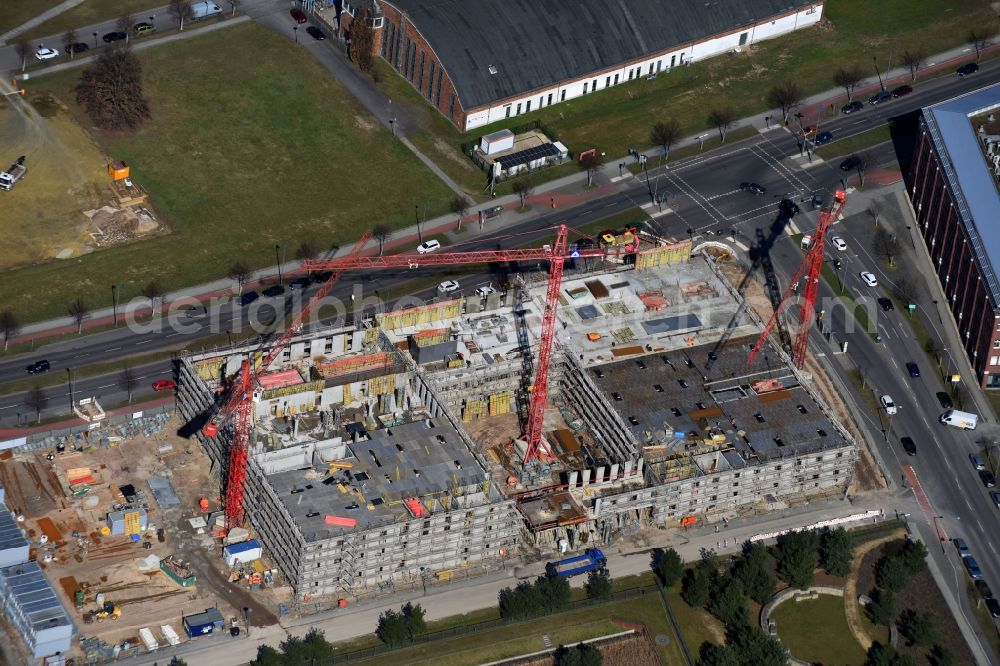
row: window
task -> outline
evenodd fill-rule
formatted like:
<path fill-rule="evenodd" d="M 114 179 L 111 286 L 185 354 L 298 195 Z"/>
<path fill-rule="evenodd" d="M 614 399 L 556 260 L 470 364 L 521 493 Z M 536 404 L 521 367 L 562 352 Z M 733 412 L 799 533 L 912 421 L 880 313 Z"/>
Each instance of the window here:
<path fill-rule="evenodd" d="M 999 364 L 1000 362 L 1000 356 L 991 356 L 990 359 L 990 364 L 991 366 L 995 366 Z"/>
<path fill-rule="evenodd" d="M 412 80 L 416 70 L 416 58 L 417 46 L 414 42 L 412 45 L 412 49 L 410 53 L 409 74 L 409 78 Z"/>
<path fill-rule="evenodd" d="M 452 118 L 454 114 L 455 100 L 456 99 L 454 94 L 452 94 L 450 100 L 449 110 L 448 115 L 449 118 Z"/>
<path fill-rule="evenodd" d="M 654 68 L 654 64 L 652 63 L 650 63 L 649 68 L 649 74 L 652 75 Z"/>
<path fill-rule="evenodd" d="M 593 79 L 591 85 L 592 91 L 596 92 L 597 88 L 597 78 Z"/>
<path fill-rule="evenodd" d="M 531 100 L 528 100 L 526 103 L 526 112 L 529 112 L 530 114 L 531 108 Z"/>
<path fill-rule="evenodd" d="M 565 101 L 566 94 L 566 90 L 565 89 L 560 92 L 560 101 Z"/>
<path fill-rule="evenodd" d="M 551 105 L 553 103 L 552 98 L 552 93 L 549 93 L 548 96 L 547 101 L 548 105 Z"/>
<path fill-rule="evenodd" d="M 656 63 L 656 72 L 658 73 L 661 71 L 662 67 L 662 61 L 660 60 L 659 59 Z"/>
<path fill-rule="evenodd" d="M 521 115 L 522 105 L 521 103 L 518 103 L 516 109 L 515 115 Z"/>
<path fill-rule="evenodd" d="M 588 86 L 589 84 L 585 82 L 583 88 L 583 94 L 587 94 L 588 92 Z"/>
<path fill-rule="evenodd" d="M 743 32 L 740 36 L 739 41 L 739 46 L 743 46 L 747 43 L 748 39 L 748 34 L 747 32 Z"/>
<path fill-rule="evenodd" d="M 611 85 L 611 76 L 607 76 L 606 78 L 605 87 L 610 87 Z"/>
<path fill-rule="evenodd" d="M 684 62 L 684 53 L 683 51 L 680 55 L 679 61 L 683 66 Z"/>
<path fill-rule="evenodd" d="M 434 80 L 436 65 L 436 61 L 432 58 L 430 62 L 430 67 L 428 80 L 427 91 L 427 98 L 432 101 L 432 96 Z"/>
<path fill-rule="evenodd" d="M 443 72 L 443 68 L 438 68 L 438 74 L 435 93 L 434 106 L 438 107 L 440 103 L 441 90 L 442 84 Z"/>
<path fill-rule="evenodd" d="M 671 68 L 675 66 L 676 60 L 676 55 L 672 55 L 671 57 L 670 66 Z"/>
<path fill-rule="evenodd" d="M 422 50 L 420 53 L 419 66 L 419 75 L 417 79 L 416 84 L 418 91 L 423 92 L 424 71 L 425 59 L 425 54 Z"/>
<path fill-rule="evenodd" d="M 994 340 L 993 343 L 993 348 L 996 349 L 1000 349 L 1000 340 Z"/>
<path fill-rule="evenodd" d="M 614 83 L 616 86 L 619 82 L 619 74 L 615 74 L 614 77 Z"/>
<path fill-rule="evenodd" d="M 633 72 L 634 70 L 630 68 L 628 71 L 628 75 L 627 80 L 632 80 L 633 76 Z"/>

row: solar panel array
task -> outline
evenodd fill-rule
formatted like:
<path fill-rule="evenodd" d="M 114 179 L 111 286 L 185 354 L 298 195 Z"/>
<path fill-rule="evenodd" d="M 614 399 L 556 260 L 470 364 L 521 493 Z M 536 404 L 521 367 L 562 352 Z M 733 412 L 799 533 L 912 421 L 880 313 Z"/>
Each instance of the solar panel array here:
<path fill-rule="evenodd" d="M 556 156 L 560 153 L 553 143 L 547 143 L 536 146 L 508 155 L 497 158 L 496 162 L 500 164 L 503 170 L 506 171 L 519 166 L 529 164 L 537 160 Z"/>

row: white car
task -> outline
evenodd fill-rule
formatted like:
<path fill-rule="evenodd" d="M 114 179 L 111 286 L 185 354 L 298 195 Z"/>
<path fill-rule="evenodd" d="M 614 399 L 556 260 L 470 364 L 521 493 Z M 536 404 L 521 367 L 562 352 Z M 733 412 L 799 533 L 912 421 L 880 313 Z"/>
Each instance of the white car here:
<path fill-rule="evenodd" d="M 859 274 L 860 278 L 870 287 L 874 287 L 878 286 L 878 282 L 874 274 L 866 271 Z"/>
<path fill-rule="evenodd" d="M 458 282 L 454 280 L 448 280 L 439 284 L 437 288 L 438 292 L 442 294 L 447 294 L 452 293 L 458 290 L 460 286 Z"/>
<path fill-rule="evenodd" d="M 831 240 L 835 248 L 840 251 L 845 251 L 847 248 L 847 244 L 842 238 L 838 236 L 834 236 Z"/>
<path fill-rule="evenodd" d="M 476 289 L 476 294 L 483 297 L 488 296 L 497 292 L 497 290 L 491 285 L 487 285 Z"/>
<path fill-rule="evenodd" d="M 897 407 L 893 401 L 890 395 L 886 394 L 880 397 L 880 401 L 882 406 L 885 410 L 888 415 L 895 415 L 897 412 Z"/>
<path fill-rule="evenodd" d="M 59 51 L 43 46 L 39 46 L 36 50 L 35 55 L 36 59 L 42 61 L 51 59 L 55 58 L 59 55 Z"/>
<path fill-rule="evenodd" d="M 437 250 L 441 248 L 441 244 L 438 240 L 432 239 L 419 244 L 417 248 L 417 252 L 421 254 L 432 252 Z"/>

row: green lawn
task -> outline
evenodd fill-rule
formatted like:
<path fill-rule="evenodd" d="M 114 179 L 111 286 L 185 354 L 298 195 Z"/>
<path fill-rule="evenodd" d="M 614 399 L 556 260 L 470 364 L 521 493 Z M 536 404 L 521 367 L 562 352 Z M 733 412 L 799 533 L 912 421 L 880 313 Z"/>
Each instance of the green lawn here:
<path fill-rule="evenodd" d="M 413 201 L 422 200 L 429 219 L 446 211 L 451 192 L 401 144 L 390 137 L 317 62 L 302 49 L 255 24 L 245 24 L 140 53 L 153 120 L 132 135 L 93 133 L 106 155 L 130 163 L 134 180 L 148 189 L 155 211 L 172 233 L 63 262 L 51 262 L 8 272 L 4 280 L 19 287 L 0 292 L 0 309 L 11 307 L 23 322 L 65 314 L 68 302 L 79 292 L 91 307 L 110 306 L 110 284 L 121 281 L 120 302 L 136 295 L 154 278 L 168 290 L 221 278 L 238 259 L 256 268 L 275 263 L 275 244 L 286 244 L 286 259 L 292 259 L 299 244 L 307 239 L 320 249 L 348 243 L 380 221 L 398 228 L 411 223 Z M 37 80 L 31 94 L 57 96 L 75 114 L 79 113 L 70 91 L 80 72 L 67 72 Z M 220 53 L 253 52 L 253 57 L 218 58 Z"/>
<path fill-rule="evenodd" d="M 790 600 L 779 605 L 771 615 L 777 625 L 778 635 L 793 656 L 812 663 L 835 664 L 839 666 L 861 666 L 865 663 L 866 655 L 851 633 L 847 624 L 843 598 L 831 595 L 821 595 L 815 600 L 797 602 Z"/>
<path fill-rule="evenodd" d="M 818 156 L 826 160 L 836 157 L 849 155 L 891 140 L 889 125 L 882 125 L 843 139 L 839 139 L 828 145 L 820 147 L 815 151 Z"/>
<path fill-rule="evenodd" d="M 60 0 L 3 0 L 3 10 L 0 14 L 0 34 L 21 25 L 29 20 L 59 4 Z"/>
<path fill-rule="evenodd" d="M 34 39 L 62 34 L 69 29 L 76 29 L 96 23 L 117 18 L 127 14 L 132 15 L 136 21 L 148 20 L 148 9 L 159 7 L 167 3 L 160 0 L 84 0 L 82 3 L 56 16 L 21 35 L 19 39 Z M 229 9 L 228 4 L 220 3 L 222 9 Z M 16 3 L 21 2 L 27 4 L 28 0 L 12 0 Z M 54 5 L 58 1 L 44 0 Z M 35 6 L 39 3 L 31 0 Z M 11 1 L 5 0 L 5 4 Z"/>
<path fill-rule="evenodd" d="M 720 644 L 724 642 L 724 628 L 716 618 L 703 609 L 689 606 L 680 596 L 680 584 L 669 590 L 668 596 L 670 607 L 680 626 L 689 650 L 692 655 L 697 655 L 701 646 L 705 641 Z"/>
<path fill-rule="evenodd" d="M 728 104 L 739 118 L 768 113 L 765 95 L 777 83 L 791 78 L 800 83 L 806 96 L 835 87 L 831 76 L 837 66 L 857 63 L 866 73 L 872 70 L 871 56 L 877 56 L 883 68 L 892 48 L 897 59 L 904 50 L 917 47 L 929 55 L 963 43 L 970 27 L 995 22 L 988 0 L 954 0 L 945 4 L 935 0 L 829 0 L 825 9 L 829 24 L 761 43 L 739 54 L 727 54 L 679 68 L 652 81 L 641 79 L 478 129 L 463 135 L 424 101 L 417 91 L 382 62 L 378 62 L 379 86 L 400 104 L 412 110 L 422 129 L 409 138 L 473 195 L 479 196 L 485 182 L 483 174 L 459 149 L 460 144 L 496 130 L 540 119 L 574 153 L 594 147 L 613 156 L 625 155 L 628 148 L 648 148 L 651 124 L 669 115 L 679 119 L 687 136 L 711 130 L 706 117 L 711 110 Z"/>

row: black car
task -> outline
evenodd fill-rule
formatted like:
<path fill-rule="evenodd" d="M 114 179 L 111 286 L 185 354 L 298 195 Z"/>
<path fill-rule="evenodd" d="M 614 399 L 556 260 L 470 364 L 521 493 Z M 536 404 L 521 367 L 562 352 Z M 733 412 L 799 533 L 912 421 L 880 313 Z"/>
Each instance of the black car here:
<path fill-rule="evenodd" d="M 110 32 L 104 35 L 102 38 L 105 43 L 110 43 L 127 39 L 127 34 L 122 31 L 113 31 L 115 32 Z"/>
<path fill-rule="evenodd" d="M 740 191 L 749 192 L 756 195 L 761 196 L 766 193 L 766 188 L 756 183 L 752 182 L 742 182 L 739 186 Z"/>
<path fill-rule="evenodd" d="M 985 581 L 980 579 L 974 582 L 975 588 L 984 599 L 988 599 L 993 598 L 993 594 L 989 586 Z"/>
<path fill-rule="evenodd" d="M 815 146 L 820 146 L 828 143 L 833 140 L 833 136 L 832 132 L 826 131 L 819 133 L 814 137 L 813 142 Z"/>
<path fill-rule="evenodd" d="M 957 72 L 960 77 L 970 75 L 978 71 L 979 67 L 976 63 L 968 63 L 963 65 L 957 69 Z"/>
<path fill-rule="evenodd" d="M 995 487 L 996 483 L 995 477 L 991 471 L 987 470 L 981 470 L 979 473 L 981 480 L 985 487 L 990 488 Z"/>
<path fill-rule="evenodd" d="M 273 297 L 281 295 L 285 293 L 285 288 L 281 285 L 272 285 L 263 290 L 263 295 L 269 297 Z"/>
<path fill-rule="evenodd" d="M 89 45 L 86 43 L 80 42 L 70 44 L 66 47 L 65 51 L 67 55 L 77 54 L 85 52 L 89 50 Z"/>
<path fill-rule="evenodd" d="M 800 210 L 799 206 L 796 203 L 789 199 L 782 199 L 779 208 L 781 215 L 789 219 L 793 218 Z"/>
<path fill-rule="evenodd" d="M 239 301 L 239 305 L 244 306 L 250 304 L 254 302 L 259 299 L 259 294 L 255 291 L 251 291 L 245 293 L 240 296 Z"/>
<path fill-rule="evenodd" d="M 920 371 L 918 365 L 914 362 L 907 362 L 906 367 L 911 378 L 920 378 Z"/>
<path fill-rule="evenodd" d="M 877 300 L 878 304 L 883 311 L 890 311 L 894 310 L 894 304 L 892 300 L 888 298 L 884 297 L 879 297 Z"/>
<path fill-rule="evenodd" d="M 914 442 L 911 438 L 907 437 L 902 437 L 900 440 L 901 445 L 906 453 L 911 456 L 915 456 L 917 452 L 916 447 Z"/>
<path fill-rule="evenodd" d="M 861 110 L 865 107 L 862 102 L 858 100 L 855 100 L 843 106 L 841 109 L 842 114 L 851 114 Z"/>
<path fill-rule="evenodd" d="M 936 397 L 942 409 L 953 409 L 953 404 L 952 400 L 948 394 L 944 392 L 937 392 Z"/>
<path fill-rule="evenodd" d="M 892 99 L 892 94 L 885 90 L 883 90 L 869 97 L 868 102 L 870 105 L 875 106 Z"/>
<path fill-rule="evenodd" d="M 305 31 L 316 40 L 324 40 L 326 37 L 322 30 L 314 26 L 308 26 Z"/>
<path fill-rule="evenodd" d="M 314 273 L 311 278 L 313 283 L 320 284 L 327 282 L 333 275 L 333 271 L 326 271 L 324 272 Z"/>
<path fill-rule="evenodd" d="M 985 601 L 985 605 L 987 609 L 990 613 L 993 618 L 1000 618 L 1000 603 L 994 598 L 987 598 Z"/>
<path fill-rule="evenodd" d="M 294 279 L 289 285 L 290 290 L 301 290 L 306 288 L 310 283 L 310 279 L 304 276 Z"/>
<path fill-rule="evenodd" d="M 40 360 L 26 367 L 26 371 L 30 374 L 34 375 L 39 373 L 46 372 L 50 370 L 50 362 L 47 360 Z"/>
<path fill-rule="evenodd" d="M 861 163 L 861 159 L 856 155 L 852 155 L 841 162 L 840 166 L 840 170 L 845 171 L 850 171 L 858 167 Z"/>

